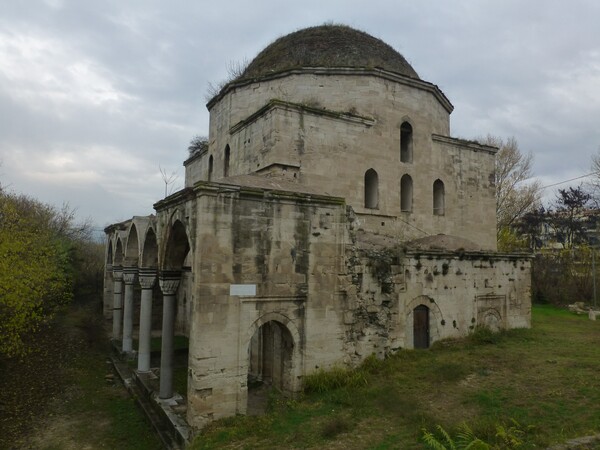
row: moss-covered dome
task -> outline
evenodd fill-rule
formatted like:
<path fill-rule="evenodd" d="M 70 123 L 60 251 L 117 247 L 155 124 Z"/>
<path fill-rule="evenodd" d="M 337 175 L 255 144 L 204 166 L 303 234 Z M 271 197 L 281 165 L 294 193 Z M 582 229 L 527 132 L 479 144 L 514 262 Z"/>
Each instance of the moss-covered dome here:
<path fill-rule="evenodd" d="M 252 60 L 238 80 L 258 78 L 274 73 L 296 68 L 316 67 L 337 68 L 378 68 L 414 78 L 419 78 L 416 72 L 401 54 L 384 42 L 364 32 L 342 25 L 323 25 L 300 30 L 279 38 L 268 46 Z"/>

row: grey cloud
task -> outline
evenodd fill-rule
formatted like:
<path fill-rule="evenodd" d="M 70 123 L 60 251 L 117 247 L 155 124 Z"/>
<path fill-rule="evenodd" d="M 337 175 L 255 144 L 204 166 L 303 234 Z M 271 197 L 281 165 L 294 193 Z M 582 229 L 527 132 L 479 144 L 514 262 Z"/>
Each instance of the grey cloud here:
<path fill-rule="evenodd" d="M 227 63 L 253 58 L 262 48 L 278 37 L 300 28 L 330 21 L 346 23 L 378 36 L 401 52 L 424 79 L 439 85 L 455 106 L 451 124 L 453 135 L 474 139 L 488 133 L 516 137 L 524 151 L 534 151 L 536 175 L 559 181 L 571 177 L 574 171 L 585 171 L 600 142 L 597 120 L 600 100 L 594 89 L 600 69 L 598 52 L 600 5 L 593 1 L 523 1 L 512 0 L 399 2 L 390 0 L 366 3 L 356 0 L 327 2 L 312 0 L 298 4 L 232 2 L 222 3 L 135 1 L 65 2 L 11 2 L 3 6 L 0 33 L 56 40 L 66 64 L 89 63 L 99 78 L 123 97 L 118 101 L 93 104 L 82 99 L 94 93 L 94 82 L 71 87 L 84 90 L 67 105 L 40 99 L 29 102 L 14 97 L 14 88 L 24 81 L 0 77 L 0 153 L 2 180 L 9 179 L 20 190 L 55 203 L 66 200 L 100 224 L 151 211 L 152 203 L 163 195 L 157 164 L 180 171 L 190 137 L 209 132 L 205 98 L 208 82 L 217 83 L 227 77 Z M 23 165 L 10 156 L 13 151 L 42 162 L 49 151 L 75 158 L 79 168 L 94 171 L 96 179 L 73 189 L 66 172 L 64 184 L 46 184 L 18 172 Z M 105 156 L 129 162 L 122 165 L 103 163 L 100 149 L 108 149 Z M 565 149 L 570 155 L 565 164 Z"/>

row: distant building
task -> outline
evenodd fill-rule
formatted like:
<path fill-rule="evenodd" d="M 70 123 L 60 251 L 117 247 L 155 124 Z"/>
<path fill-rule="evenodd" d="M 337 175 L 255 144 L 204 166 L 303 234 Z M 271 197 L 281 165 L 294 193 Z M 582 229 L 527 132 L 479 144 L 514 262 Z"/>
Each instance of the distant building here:
<path fill-rule="evenodd" d="M 186 188 L 154 204 L 156 216 L 139 217 L 108 227 L 107 267 L 105 281 L 105 314 L 114 321 L 113 338 L 122 341 L 123 351 L 131 352 L 137 312 L 140 303 L 138 367 L 141 374 L 150 370 L 149 335 L 160 328 L 163 340 L 159 397 L 173 396 L 173 334 L 189 336 L 187 421 L 198 429 L 214 419 L 247 412 L 249 380 L 267 383 L 291 395 L 302 387 L 302 378 L 318 369 L 341 365 L 355 366 L 371 354 L 382 357 L 404 348 L 424 348 L 441 339 L 464 336 L 478 324 L 496 328 L 530 327 L 530 261 L 527 257 L 496 252 L 494 164 L 496 148 L 450 137 L 449 119 L 453 106 L 437 86 L 421 79 L 407 61 L 389 45 L 365 33 L 343 26 L 321 26 L 290 33 L 265 48 L 238 78 L 225 85 L 209 103 L 210 126 L 208 146 L 195 152 L 185 162 Z"/>

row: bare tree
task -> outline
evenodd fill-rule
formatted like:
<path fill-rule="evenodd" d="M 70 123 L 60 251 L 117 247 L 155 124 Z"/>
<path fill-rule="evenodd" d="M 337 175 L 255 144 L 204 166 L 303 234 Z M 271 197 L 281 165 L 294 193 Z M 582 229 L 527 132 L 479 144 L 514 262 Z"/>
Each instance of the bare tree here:
<path fill-rule="evenodd" d="M 524 155 L 520 150 L 516 139 L 512 137 L 505 140 L 496 136 L 489 135 L 483 140 L 483 144 L 499 147 L 496 157 L 495 170 L 496 202 L 497 232 L 513 225 L 517 219 L 527 212 L 540 205 L 541 193 L 541 183 L 537 180 L 532 180 L 532 171 L 533 155 L 529 153 Z"/>
<path fill-rule="evenodd" d="M 176 171 L 172 171 L 169 175 L 166 169 L 162 168 L 159 163 L 159 169 L 162 178 L 165 185 L 165 198 L 173 192 L 174 187 L 169 185 L 173 185 L 175 183 L 179 176 Z"/>

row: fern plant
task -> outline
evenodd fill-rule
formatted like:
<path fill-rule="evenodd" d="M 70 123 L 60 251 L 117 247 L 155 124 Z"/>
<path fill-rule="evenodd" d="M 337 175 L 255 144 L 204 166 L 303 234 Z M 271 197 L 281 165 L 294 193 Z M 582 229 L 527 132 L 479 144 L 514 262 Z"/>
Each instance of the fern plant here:
<path fill-rule="evenodd" d="M 512 425 L 505 427 L 501 425 L 496 425 L 496 437 L 500 439 L 506 448 L 510 448 L 511 449 L 520 447 L 523 443 L 523 439 L 526 435 L 528 431 L 531 431 L 534 427 L 530 425 L 524 430 L 522 425 L 514 419 L 511 418 L 510 421 Z"/>
<path fill-rule="evenodd" d="M 435 450 L 481 450 L 504 449 L 515 449 L 521 447 L 528 432 L 535 428 L 532 426 L 528 426 L 524 429 L 522 425 L 514 419 L 510 418 L 510 425 L 496 425 L 495 443 L 489 443 L 485 442 L 476 436 L 472 429 L 465 423 L 461 424 L 458 429 L 454 438 L 440 425 L 436 426 L 438 436 L 435 434 L 424 429 L 422 439 L 428 449 Z"/>
<path fill-rule="evenodd" d="M 427 448 L 434 450 L 488 450 L 493 449 L 491 445 L 483 441 L 476 436 L 471 428 L 466 423 L 462 423 L 459 427 L 454 440 L 447 431 L 440 425 L 435 426 L 441 438 L 436 437 L 433 433 L 423 429 L 423 440 Z"/>

